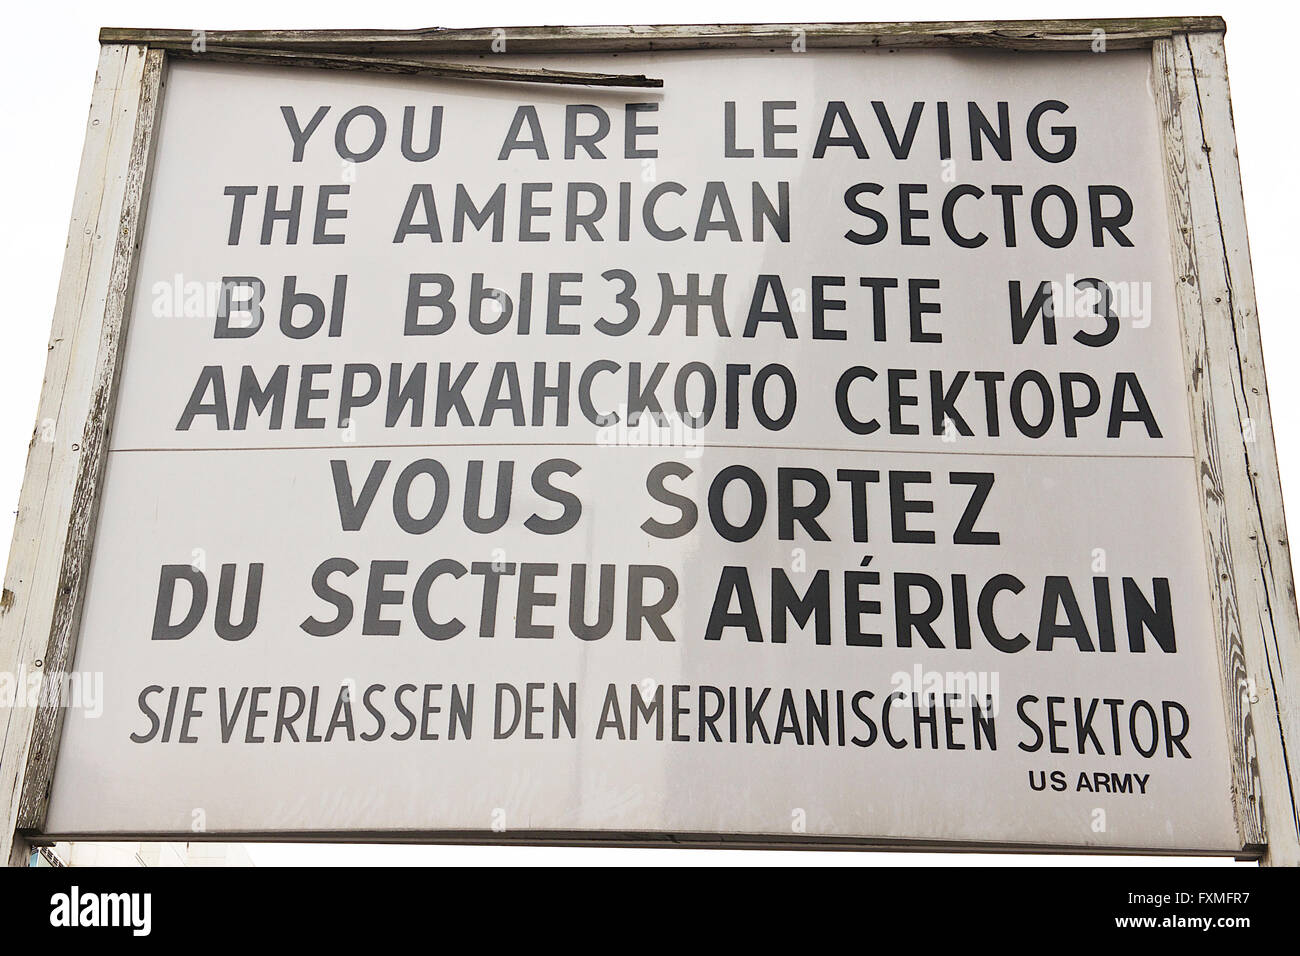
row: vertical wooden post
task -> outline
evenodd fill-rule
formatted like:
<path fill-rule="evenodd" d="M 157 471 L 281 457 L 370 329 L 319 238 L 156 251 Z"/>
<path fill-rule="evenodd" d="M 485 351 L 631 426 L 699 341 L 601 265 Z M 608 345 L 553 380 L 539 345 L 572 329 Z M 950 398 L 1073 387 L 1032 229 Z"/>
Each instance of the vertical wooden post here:
<path fill-rule="evenodd" d="M 30 446 L 0 610 L 0 671 L 13 676 L 19 688 L 40 687 L 36 700 L 21 695 L 0 716 L 0 862 L 26 866 L 30 850 L 20 830 L 41 824 L 62 723 L 65 676 L 73 665 L 78 625 L 116 389 L 118 362 L 128 310 L 164 55 L 139 44 L 101 47 L 36 424 Z"/>
<path fill-rule="evenodd" d="M 1153 84 L 1161 117 L 1168 202 L 1179 308 L 1181 315 L 1209 565 L 1233 759 L 1233 796 L 1243 848 L 1262 847 L 1264 864 L 1300 865 L 1299 764 L 1287 754 L 1300 743 L 1300 629 L 1262 356 L 1230 104 L 1222 33 L 1179 34 L 1153 44 Z"/>

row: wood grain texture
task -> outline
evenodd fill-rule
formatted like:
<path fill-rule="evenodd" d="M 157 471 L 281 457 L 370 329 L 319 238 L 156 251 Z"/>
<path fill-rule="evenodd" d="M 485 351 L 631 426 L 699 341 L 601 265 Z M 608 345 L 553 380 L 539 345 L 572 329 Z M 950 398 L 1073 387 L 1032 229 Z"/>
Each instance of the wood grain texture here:
<path fill-rule="evenodd" d="M 1196 219 L 1207 215 L 1204 195 L 1194 196 L 1193 191 L 1204 187 L 1189 168 L 1189 145 L 1184 117 L 1196 111 L 1195 88 L 1179 67 L 1176 51 L 1183 39 L 1159 40 L 1153 47 L 1153 82 L 1160 122 L 1175 290 L 1181 324 L 1185 366 L 1208 574 L 1226 716 L 1232 753 L 1231 796 L 1242 847 L 1263 845 L 1264 835 L 1258 767 L 1249 756 L 1255 749 L 1253 722 L 1246 693 L 1249 677 L 1245 662 L 1242 619 L 1221 450 L 1222 438 L 1231 439 L 1241 426 L 1232 423 L 1227 436 L 1221 436 L 1214 403 L 1213 377 L 1224 375 L 1224 369 L 1212 367 L 1196 244 Z"/>
<path fill-rule="evenodd" d="M 1202 295 L 1213 336 L 1210 347 L 1226 367 L 1222 391 L 1215 396 L 1221 419 L 1239 423 L 1229 499 L 1240 522 L 1238 588 L 1252 588 L 1255 614 L 1246 621 L 1246 662 L 1251 679 L 1248 691 L 1255 716 L 1268 836 L 1266 863 L 1300 864 L 1300 814 L 1297 810 L 1300 770 L 1295 759 L 1300 741 L 1300 628 L 1264 364 L 1250 259 L 1224 48 L 1221 35 L 1183 37 L 1187 72 L 1195 83 L 1198 125 L 1192 140 L 1214 201 L 1214 221 L 1198 234 L 1197 246 L 1202 265 Z"/>
<path fill-rule="evenodd" d="M 1287 747 L 1299 739 L 1295 722 L 1295 678 L 1300 641 L 1294 590 L 1245 233 L 1245 224 L 1221 33 L 1159 40 L 1152 51 L 1155 86 L 1162 125 L 1169 214 L 1198 464 L 1204 494 L 1202 504 L 1228 722 L 1233 748 L 1233 797 L 1243 846 L 1259 845 L 1268 863 L 1298 863 L 1295 766 L 1288 766 Z"/>
<path fill-rule="evenodd" d="M 79 443 L 90 402 L 90 372 L 98 352 L 100 316 L 108 293 L 112 243 L 102 241 L 103 229 L 112 234 L 120 216 L 126 154 L 135 117 L 131 104 L 143 67 L 144 54 L 118 44 L 101 48 L 48 350 L 44 380 L 17 513 L 4 590 L 7 599 L 0 614 L 0 669 L 21 679 L 42 674 L 79 458 Z M 36 713 L 32 706 L 15 706 L 0 713 L 0 805 L 5 817 L 0 823 L 0 861 L 25 866 L 24 841 L 14 838 Z"/>
<path fill-rule="evenodd" d="M 854 23 L 563 26 L 490 27 L 467 29 L 257 31 L 202 31 L 206 45 L 369 55 L 428 53 L 490 54 L 503 39 L 508 53 L 639 51 L 739 48 L 789 48 L 795 35 L 801 36 L 809 49 L 927 46 L 1043 50 L 1091 50 L 1095 30 L 1104 30 L 1108 49 L 1147 48 L 1157 38 L 1198 31 L 1224 31 L 1224 21 L 1217 17 L 1122 18 L 1124 19 Z M 104 28 L 100 34 L 101 43 L 193 43 L 195 31 L 121 28 Z"/>
<path fill-rule="evenodd" d="M 141 46 L 107 45 L 101 51 L 54 316 L 36 427 L 30 445 L 5 586 L 7 608 L 0 614 L 0 669 L 19 676 L 40 675 L 38 705 L 7 708 L 0 716 L 0 809 L 0 859 L 11 865 L 27 865 L 27 848 L 20 830 L 37 819 L 30 812 L 32 796 L 46 790 L 57 738 L 63 675 L 72 662 L 83 570 L 94 522 L 94 482 L 88 477 L 101 467 L 104 445 L 101 431 L 112 400 L 102 375 L 106 345 L 116 351 L 120 325 L 106 338 L 106 317 L 123 311 L 129 284 L 121 254 L 133 242 L 136 201 L 132 164 L 138 155 L 137 124 L 142 105 L 141 88 L 152 64 L 161 64 L 161 53 L 151 56 Z M 80 553 L 70 564 L 68 546 Z"/>
<path fill-rule="evenodd" d="M 87 582 L 120 370 L 120 360 L 129 315 L 154 143 L 154 129 L 166 56 L 165 52 L 133 47 L 129 56 L 142 60 L 128 154 L 126 159 L 119 220 L 114 235 L 108 288 L 101 316 L 99 347 L 95 364 L 88 407 L 79 444 L 80 455 L 47 645 L 43 656 L 46 678 L 57 678 L 72 670 Z M 21 829 L 39 830 L 43 824 L 65 711 L 60 680 L 46 679 L 36 716 L 17 825 Z"/>

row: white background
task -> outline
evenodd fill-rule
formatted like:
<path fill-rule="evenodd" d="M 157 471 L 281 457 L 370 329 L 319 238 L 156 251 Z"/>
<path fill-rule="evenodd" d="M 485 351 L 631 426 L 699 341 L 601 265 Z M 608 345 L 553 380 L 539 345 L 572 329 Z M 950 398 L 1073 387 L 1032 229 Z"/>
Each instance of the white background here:
<path fill-rule="evenodd" d="M 7 185 L 4 247 L 11 307 L 1 319 L 5 345 L 0 350 L 0 501 L 9 503 L 0 517 L 0 540 L 9 538 L 40 386 L 48 333 L 96 55 L 96 30 L 103 25 L 193 28 L 324 27 L 334 26 L 404 28 L 431 26 L 426 5 L 372 3 L 348 9 L 233 2 L 222 3 L 219 22 L 203 22 L 175 3 L 67 3 L 21 12 L 11 23 L 15 36 L 57 38 L 57 59 L 33 41 L 10 45 L 2 67 L 8 87 L 23 94 L 7 98 L 4 148 L 0 152 Z M 1285 489 L 1300 442 L 1286 412 L 1300 401 L 1294 376 L 1285 374 L 1289 332 L 1284 294 L 1287 229 L 1296 216 L 1296 200 L 1288 194 L 1295 133 L 1282 126 L 1285 114 L 1278 102 L 1279 63 L 1287 63 L 1284 34 L 1269 18 L 1270 5 L 1239 5 L 1229 18 L 1228 51 L 1263 334 L 1270 367 L 1274 415 Z M 695 3 L 661 2 L 646 8 L 558 2 L 539 6 L 489 1 L 467 12 L 439 10 L 439 26 L 504 26 L 533 23 L 811 21 L 1165 15 L 1216 11 L 1109 3 L 989 3 L 980 5 L 920 2 L 872 5 L 869 9 L 845 3 Z M 258 862 L 487 863 L 522 862 L 631 864 L 789 861 L 791 854 L 493 848 L 261 847 L 253 850 Z M 801 854 L 800 862 L 835 864 L 880 859 L 870 854 Z M 936 862 L 932 856 L 888 857 L 891 862 Z M 988 858 L 952 857 L 943 862 L 989 862 Z"/>

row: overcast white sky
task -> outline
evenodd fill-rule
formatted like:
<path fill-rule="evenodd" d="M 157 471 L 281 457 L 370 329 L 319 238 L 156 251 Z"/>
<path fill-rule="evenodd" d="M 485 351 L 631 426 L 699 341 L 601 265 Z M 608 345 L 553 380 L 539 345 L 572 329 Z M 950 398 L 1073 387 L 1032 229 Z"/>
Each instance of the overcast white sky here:
<path fill-rule="evenodd" d="M 1179 3 L 1040 0 L 1033 2 L 945 2 L 918 0 L 864 4 L 829 0 L 718 2 L 714 0 L 661 0 L 643 5 L 549 0 L 543 3 L 484 0 L 470 5 L 387 2 L 317 4 L 248 0 L 195 4 L 167 0 L 14 4 L 6 12 L 9 39 L 0 66 L 7 95 L 0 162 L 5 188 L 2 243 L 10 305 L 0 319 L 0 542 L 9 541 L 41 384 L 48 335 L 97 54 L 97 30 L 102 26 L 199 28 L 454 27 L 542 24 L 751 22 L 1064 18 L 1219 14 L 1227 17 L 1229 65 L 1255 278 L 1286 501 L 1300 509 L 1300 377 L 1289 368 L 1299 342 L 1287 286 L 1295 273 L 1297 203 L 1297 125 L 1294 121 L 1294 41 L 1278 3 L 1243 0 L 1219 6 L 1191 0 Z M 529 862 L 600 864 L 801 863 L 840 865 L 881 860 L 878 854 L 811 854 L 686 851 L 333 846 L 329 847 L 256 846 L 250 849 L 258 863 L 428 863 L 493 864 Z M 991 862 L 988 856 L 896 855 L 886 859 L 897 864 Z M 1018 863 L 1016 858 L 994 858 L 993 862 Z"/>

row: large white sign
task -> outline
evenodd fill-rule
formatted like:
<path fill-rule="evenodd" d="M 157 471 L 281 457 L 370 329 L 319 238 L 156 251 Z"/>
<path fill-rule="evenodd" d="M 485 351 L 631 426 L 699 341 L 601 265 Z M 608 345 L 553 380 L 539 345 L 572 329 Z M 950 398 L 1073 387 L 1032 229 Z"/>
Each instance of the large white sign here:
<path fill-rule="evenodd" d="M 584 57 L 580 68 L 661 75 L 664 89 L 622 92 L 175 62 L 170 68 L 75 672 L 103 684 L 98 706 L 67 714 L 45 831 L 51 834 L 473 832 L 691 833 L 1220 851 L 1238 850 L 1148 53 L 1032 55 L 934 51 L 722 52 Z"/>

